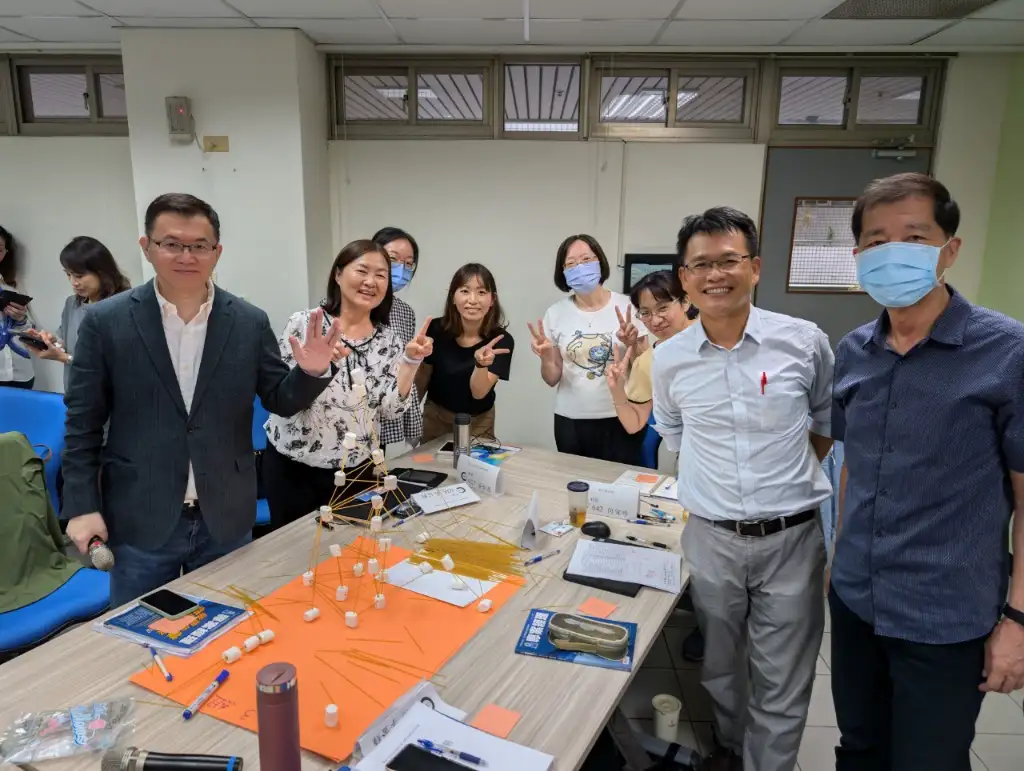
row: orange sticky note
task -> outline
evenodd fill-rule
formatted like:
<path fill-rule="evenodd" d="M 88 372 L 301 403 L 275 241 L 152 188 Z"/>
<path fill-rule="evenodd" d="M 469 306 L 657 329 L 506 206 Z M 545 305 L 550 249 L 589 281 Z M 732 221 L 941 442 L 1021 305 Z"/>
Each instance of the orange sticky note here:
<path fill-rule="evenodd" d="M 521 714 L 504 708 L 494 704 L 488 704 L 476 716 L 470 724 L 474 727 L 501 738 L 507 738 L 513 728 L 520 718 Z"/>
<path fill-rule="evenodd" d="M 190 627 L 196 624 L 198 620 L 194 614 L 189 614 L 178 619 L 174 620 L 163 618 L 156 621 L 149 625 L 150 629 L 161 634 L 170 636 L 179 634 Z"/>
<path fill-rule="evenodd" d="M 617 605 L 592 597 L 587 600 L 578 607 L 580 612 L 593 617 L 602 618 L 607 618 L 616 610 Z"/>
<path fill-rule="evenodd" d="M 655 483 L 661 478 L 657 475 L 645 474 L 639 474 L 635 477 L 637 482 L 646 484 L 649 483 Z"/>
<path fill-rule="evenodd" d="M 434 461 L 434 454 L 425 453 L 412 456 L 411 461 L 418 463 L 430 463 Z"/>

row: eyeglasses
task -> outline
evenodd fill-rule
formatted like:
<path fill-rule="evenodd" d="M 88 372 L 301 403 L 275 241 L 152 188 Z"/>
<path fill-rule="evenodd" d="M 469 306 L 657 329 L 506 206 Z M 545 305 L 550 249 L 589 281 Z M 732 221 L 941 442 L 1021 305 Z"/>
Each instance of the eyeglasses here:
<path fill-rule="evenodd" d="M 599 261 L 599 259 L 596 255 L 590 254 L 588 255 L 583 255 L 578 258 L 572 260 L 566 259 L 564 266 L 565 269 L 570 269 L 578 266 L 582 264 Z"/>
<path fill-rule="evenodd" d="M 410 268 L 414 266 L 414 258 L 410 256 L 407 260 L 400 255 L 389 251 L 385 251 L 390 262 L 394 264 L 400 264 Z"/>
<path fill-rule="evenodd" d="M 181 256 L 188 250 L 193 256 L 200 257 L 207 257 L 213 254 L 216 249 L 216 245 L 200 244 L 191 244 L 187 245 L 173 240 L 161 240 L 163 241 L 152 240 L 151 242 L 159 248 L 169 254 L 176 257 Z"/>
<path fill-rule="evenodd" d="M 737 255 L 717 260 L 709 261 L 702 260 L 687 265 L 683 265 L 683 269 L 691 273 L 692 275 L 702 277 L 710 275 L 715 268 L 727 273 L 735 271 L 744 260 L 753 257 L 750 255 Z"/>
<path fill-rule="evenodd" d="M 642 309 L 637 311 L 636 317 L 642 321 L 647 322 L 653 315 L 663 319 L 672 311 L 676 303 L 672 302 L 658 304 L 653 310 Z"/>

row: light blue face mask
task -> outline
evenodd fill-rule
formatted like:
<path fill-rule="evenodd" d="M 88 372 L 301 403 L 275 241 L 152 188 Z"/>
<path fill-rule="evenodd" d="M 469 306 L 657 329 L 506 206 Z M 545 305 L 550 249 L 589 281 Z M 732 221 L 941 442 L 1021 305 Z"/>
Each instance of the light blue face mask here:
<path fill-rule="evenodd" d="M 949 242 L 948 240 L 942 247 L 919 243 L 889 242 L 866 250 L 856 256 L 858 283 L 877 303 L 888 308 L 903 308 L 917 303 L 939 284 L 937 268 L 941 251 Z"/>
<path fill-rule="evenodd" d="M 403 263 L 397 262 L 391 262 L 391 278 L 393 291 L 397 292 L 405 288 L 410 282 L 413 276 L 414 272 L 413 268 Z"/>
<path fill-rule="evenodd" d="M 578 294 L 588 294 L 593 292 L 602 282 L 600 262 L 593 261 L 580 264 L 563 271 L 566 282 L 571 289 Z"/>

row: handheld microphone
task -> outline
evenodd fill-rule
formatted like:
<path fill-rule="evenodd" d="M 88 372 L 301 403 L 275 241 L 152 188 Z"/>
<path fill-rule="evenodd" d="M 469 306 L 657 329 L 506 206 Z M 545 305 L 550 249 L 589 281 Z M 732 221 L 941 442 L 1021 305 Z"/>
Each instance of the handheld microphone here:
<path fill-rule="evenodd" d="M 108 572 L 114 567 L 114 557 L 112 552 L 103 540 L 95 535 L 90 541 L 88 547 L 88 553 L 94 566 L 101 571 Z"/>
<path fill-rule="evenodd" d="M 243 759 L 236 756 L 186 755 L 149 752 L 130 746 L 123 753 L 117 750 L 112 750 L 105 753 L 101 763 L 101 771 L 243 771 Z"/>

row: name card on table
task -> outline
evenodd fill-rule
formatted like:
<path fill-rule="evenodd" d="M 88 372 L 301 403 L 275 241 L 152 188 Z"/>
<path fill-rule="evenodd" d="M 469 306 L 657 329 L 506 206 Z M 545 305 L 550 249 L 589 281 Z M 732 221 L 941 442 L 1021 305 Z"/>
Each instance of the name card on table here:
<path fill-rule="evenodd" d="M 426 490 L 410 496 L 421 509 L 424 514 L 430 514 L 478 502 L 480 498 L 470 487 L 467 483 L 459 483 Z"/>
<path fill-rule="evenodd" d="M 638 517 L 640 492 L 638 488 L 620 484 L 588 481 L 589 491 L 588 506 L 587 510 L 588 516 L 593 515 L 624 519 L 634 519 Z"/>
<path fill-rule="evenodd" d="M 498 496 L 504 493 L 504 477 L 500 468 L 471 457 L 467 454 L 461 454 L 456 468 L 460 480 L 465 482 L 478 492 L 482 494 Z"/>

